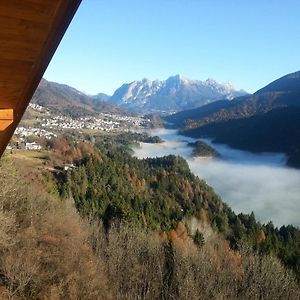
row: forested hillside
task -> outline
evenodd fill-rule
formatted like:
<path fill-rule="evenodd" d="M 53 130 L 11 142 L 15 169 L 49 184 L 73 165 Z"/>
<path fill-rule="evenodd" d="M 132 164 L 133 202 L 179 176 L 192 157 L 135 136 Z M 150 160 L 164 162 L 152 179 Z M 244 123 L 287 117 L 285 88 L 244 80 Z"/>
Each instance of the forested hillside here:
<path fill-rule="evenodd" d="M 127 148 L 121 144 L 112 144 L 108 141 L 104 142 L 101 137 L 97 144 L 97 149 L 93 156 L 86 157 L 81 161 L 76 169 L 61 174 L 58 185 L 60 194 L 64 197 L 72 197 L 79 212 L 83 215 L 95 216 L 103 221 L 107 229 L 114 220 L 130 222 L 140 227 L 167 233 L 176 227 L 179 222 L 187 222 L 192 218 L 200 218 L 215 230 L 223 235 L 233 249 L 238 249 L 240 242 L 245 243 L 264 253 L 272 253 L 278 256 L 285 263 L 294 269 L 299 277 L 300 273 L 299 247 L 300 231 L 292 226 L 276 229 L 271 223 L 263 225 L 256 221 L 253 214 L 249 215 L 242 214 L 236 215 L 206 183 L 191 173 L 187 163 L 182 157 L 169 155 L 165 157 L 140 160 L 131 156 Z M 192 237 L 196 232 L 191 232 Z M 263 233 L 264 238 L 260 238 Z"/>
<path fill-rule="evenodd" d="M 169 156 L 161 158 L 140 160 L 131 156 L 127 146 L 137 136 L 107 138 L 98 136 L 94 144 L 86 141 L 76 142 L 70 137 L 54 140 L 48 145 L 50 149 L 40 155 L 40 161 L 34 160 L 35 168 L 29 166 L 34 163 L 29 160 L 24 161 L 20 156 L 8 155 L 1 165 L 0 216 L 1 225 L 0 295 L 10 299 L 240 299 L 299 299 L 299 293 L 299 241 L 300 237 L 299 230 L 290 225 L 275 229 L 272 223 L 263 225 L 256 221 L 254 215 L 235 214 L 206 183 L 191 173 L 186 162 L 181 157 Z"/>

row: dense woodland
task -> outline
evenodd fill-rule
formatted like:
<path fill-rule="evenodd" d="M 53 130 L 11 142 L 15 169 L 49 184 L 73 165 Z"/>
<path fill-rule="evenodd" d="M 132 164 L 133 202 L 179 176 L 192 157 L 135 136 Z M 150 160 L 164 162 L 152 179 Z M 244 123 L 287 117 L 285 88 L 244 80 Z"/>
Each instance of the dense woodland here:
<path fill-rule="evenodd" d="M 206 183 L 191 173 L 185 160 L 176 156 L 142 160 L 132 157 L 122 138 L 106 139 L 99 136 L 94 142 L 75 142 L 70 137 L 53 140 L 45 157 L 43 174 L 30 174 L 8 157 L 1 161 L 0 227 L 0 296 L 12 299 L 252 299 L 299 299 L 300 255 L 300 230 L 292 226 L 274 227 L 271 223 L 263 225 L 256 221 L 254 215 L 235 214 Z M 64 170 L 59 166 L 72 163 L 74 167 Z"/>
<path fill-rule="evenodd" d="M 211 146 L 206 143 L 207 142 L 202 141 L 198 141 L 194 142 L 188 143 L 188 146 L 193 147 L 192 156 L 197 157 L 197 156 L 204 157 L 219 157 L 220 155 L 220 153 Z"/>

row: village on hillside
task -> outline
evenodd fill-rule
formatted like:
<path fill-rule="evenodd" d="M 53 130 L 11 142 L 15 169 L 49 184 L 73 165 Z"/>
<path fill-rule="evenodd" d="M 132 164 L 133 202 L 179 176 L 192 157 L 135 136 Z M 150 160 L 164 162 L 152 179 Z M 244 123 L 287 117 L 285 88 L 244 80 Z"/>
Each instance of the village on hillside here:
<path fill-rule="evenodd" d="M 28 122 L 23 121 L 16 130 L 13 138 L 8 146 L 8 150 L 14 149 L 31 150 L 40 150 L 44 147 L 36 141 L 39 139 L 51 139 L 57 137 L 66 131 L 75 130 L 82 132 L 86 131 L 113 132 L 127 131 L 134 128 L 136 129 L 145 128 L 149 126 L 151 122 L 150 119 L 138 116 L 122 115 L 107 113 L 99 113 L 97 117 L 93 117 L 89 116 L 77 118 L 73 118 L 52 112 L 48 109 L 37 104 L 29 103 L 29 109 L 36 115 Z"/>

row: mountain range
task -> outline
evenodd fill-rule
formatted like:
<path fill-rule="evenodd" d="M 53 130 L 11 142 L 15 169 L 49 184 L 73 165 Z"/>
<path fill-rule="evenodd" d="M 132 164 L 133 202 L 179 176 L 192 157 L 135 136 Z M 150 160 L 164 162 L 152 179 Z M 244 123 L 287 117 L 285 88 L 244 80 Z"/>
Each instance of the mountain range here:
<path fill-rule="evenodd" d="M 131 114 L 128 112 L 147 114 L 151 113 L 162 114 L 169 114 L 189 108 L 194 108 L 222 99 L 226 99 L 230 100 L 237 96 L 247 94 L 242 90 L 236 91 L 233 86 L 229 83 L 222 84 L 212 79 L 207 79 L 206 81 L 192 80 L 185 79 L 182 75 L 175 75 L 164 81 L 143 79 L 142 81 L 135 81 L 124 84 L 114 92 L 112 96 L 102 93 L 95 95 L 88 95 L 70 86 L 49 81 L 42 79 L 32 99 L 32 102 L 48 108 L 54 111 L 60 112 L 73 117 L 78 117 L 90 115 L 95 116 L 99 112 L 108 112 L 122 114 Z"/>
<path fill-rule="evenodd" d="M 264 152 L 285 152 L 288 156 L 288 164 L 295 166 L 300 166 L 300 72 L 295 72 L 278 79 L 251 95 L 236 98 L 231 101 L 225 100 L 218 101 L 195 109 L 180 112 L 170 116 L 165 117 L 165 120 L 174 124 L 181 129 L 183 134 L 195 137 L 213 137 L 215 142 L 224 143 L 236 148 L 253 151 Z"/>
<path fill-rule="evenodd" d="M 206 81 L 194 80 L 189 80 L 180 75 L 175 75 L 163 81 L 145 79 L 124 84 L 114 92 L 114 93 L 108 100 L 108 102 L 134 112 L 145 113 L 168 113 L 180 111 L 186 109 L 198 107 L 221 99 L 229 99 L 246 94 L 244 90 L 236 91 L 233 86 L 229 83 L 222 84 L 212 79 L 207 79 Z"/>

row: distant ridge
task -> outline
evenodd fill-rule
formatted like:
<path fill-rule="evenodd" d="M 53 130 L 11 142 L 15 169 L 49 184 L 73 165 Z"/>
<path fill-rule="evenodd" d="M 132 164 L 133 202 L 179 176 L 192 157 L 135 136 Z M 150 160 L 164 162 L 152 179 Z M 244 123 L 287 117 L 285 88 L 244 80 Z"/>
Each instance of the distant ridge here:
<path fill-rule="evenodd" d="M 145 79 L 124 84 L 114 92 L 114 94 L 108 99 L 109 103 L 114 104 L 126 109 L 137 112 L 146 113 L 152 112 L 159 113 L 169 113 L 197 107 L 222 99 L 232 99 L 235 97 L 247 94 L 245 91 L 236 91 L 230 83 L 219 83 L 212 79 L 207 79 L 206 81 L 194 80 L 188 80 L 179 74 L 162 81 Z"/>

